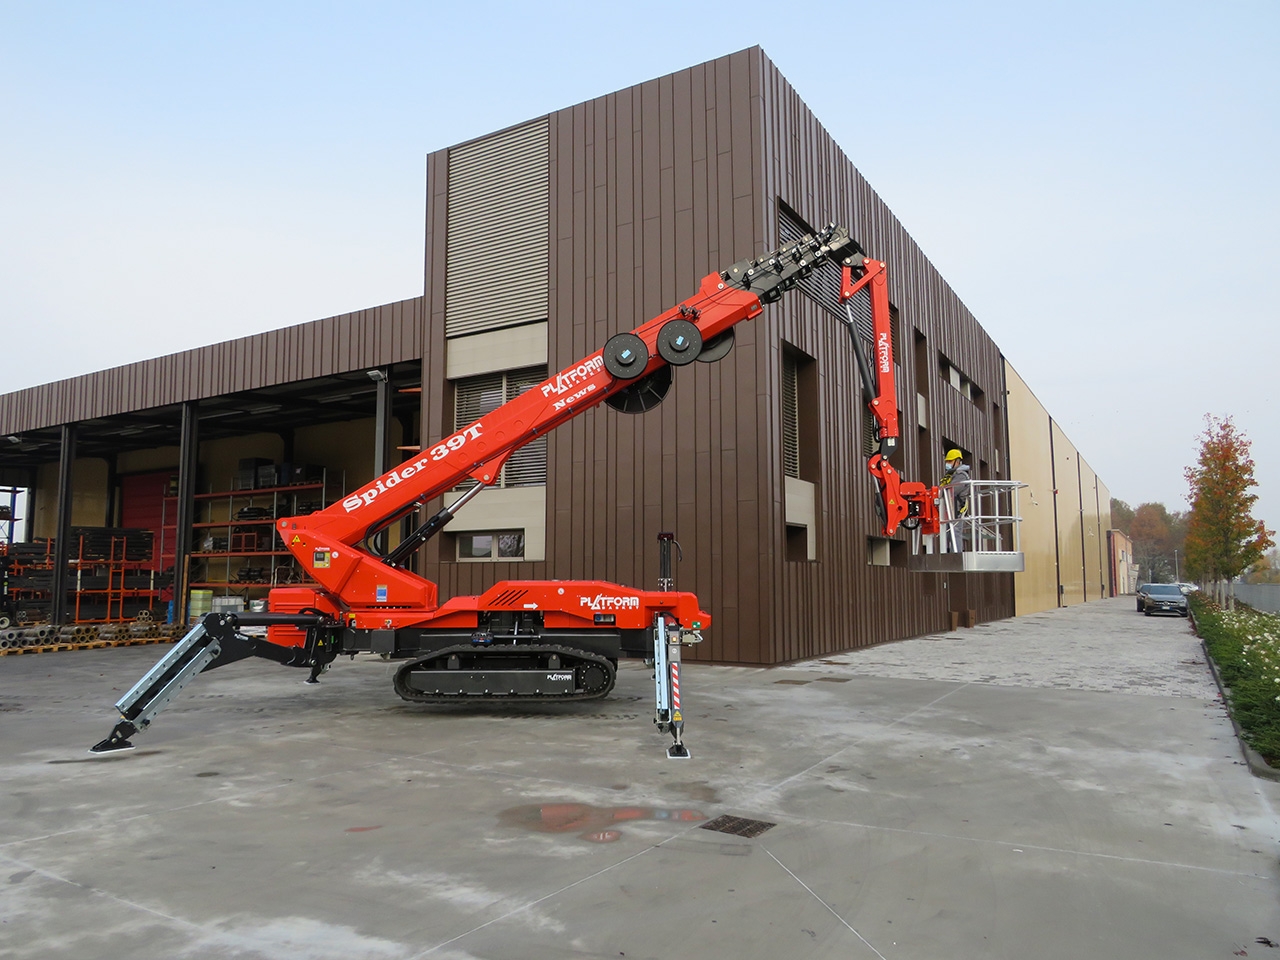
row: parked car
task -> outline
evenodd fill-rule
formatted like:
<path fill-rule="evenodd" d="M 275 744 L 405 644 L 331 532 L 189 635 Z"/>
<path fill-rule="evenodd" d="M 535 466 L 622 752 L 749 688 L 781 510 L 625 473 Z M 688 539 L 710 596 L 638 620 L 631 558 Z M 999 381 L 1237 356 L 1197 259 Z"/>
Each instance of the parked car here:
<path fill-rule="evenodd" d="M 1175 613 L 1184 617 L 1188 616 L 1189 607 L 1187 598 L 1180 584 L 1147 584 L 1139 589 L 1138 600 L 1139 610 L 1149 617 L 1154 613 Z"/>

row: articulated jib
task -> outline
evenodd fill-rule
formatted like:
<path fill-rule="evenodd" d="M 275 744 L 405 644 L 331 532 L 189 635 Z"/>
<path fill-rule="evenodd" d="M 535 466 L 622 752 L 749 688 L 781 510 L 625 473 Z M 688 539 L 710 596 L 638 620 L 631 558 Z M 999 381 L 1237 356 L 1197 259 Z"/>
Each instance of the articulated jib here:
<path fill-rule="evenodd" d="M 411 702 L 437 704 L 482 701 L 547 702 L 603 698 L 613 688 L 616 676 L 616 661 L 584 649 L 544 643 L 509 643 L 483 646 L 460 644 L 444 648 L 404 664 L 395 674 L 394 686 L 398 695 Z"/>

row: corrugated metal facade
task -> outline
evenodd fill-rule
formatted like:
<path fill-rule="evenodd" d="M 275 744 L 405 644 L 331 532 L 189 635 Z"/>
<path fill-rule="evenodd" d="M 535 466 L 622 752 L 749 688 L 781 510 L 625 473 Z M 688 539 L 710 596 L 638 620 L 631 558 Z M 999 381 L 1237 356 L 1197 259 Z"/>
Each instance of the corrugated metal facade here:
<path fill-rule="evenodd" d="M 871 487 L 860 451 L 861 413 L 847 335 L 814 300 L 795 292 L 738 331 L 737 347 L 724 362 L 680 368 L 665 403 L 646 415 L 631 418 L 602 407 L 579 417 L 549 437 L 547 561 L 488 565 L 453 563 L 439 547 L 430 553 L 423 572 L 440 583 L 442 596 L 478 592 L 501 577 L 601 578 L 648 587 L 657 585 L 656 533 L 674 529 L 685 550 L 677 584 L 698 593 L 715 619 L 699 658 L 740 662 L 780 662 L 945 628 L 952 609 L 976 609 L 983 621 L 1013 614 L 1011 575 L 923 575 L 867 564 L 867 538 L 876 532 Z M 891 293 L 904 331 L 919 330 L 929 383 L 930 444 L 961 443 L 994 476 L 1003 474 L 1000 352 L 758 47 L 550 114 L 549 367 L 558 370 L 693 292 L 702 276 L 778 244 L 779 200 L 813 223 L 846 222 L 870 252 L 890 263 Z M 787 561 L 785 543 L 781 376 L 784 341 L 818 362 L 820 455 L 816 562 Z M 440 292 L 448 255 L 447 209 L 449 150 L 430 155 L 427 256 L 428 344 L 443 344 L 448 314 Z M 431 441 L 451 429 L 441 358 L 427 358 L 423 428 Z M 901 366 L 906 475 L 918 477 L 915 358 Z M 938 379 L 940 350 L 982 390 L 978 405 Z"/>
<path fill-rule="evenodd" d="M 418 297 L 190 350 L 35 387 L 0 396 L 0 434 L 16 434 L 55 425 L 147 409 L 420 358 L 424 351 L 422 314 L 425 300 Z"/>

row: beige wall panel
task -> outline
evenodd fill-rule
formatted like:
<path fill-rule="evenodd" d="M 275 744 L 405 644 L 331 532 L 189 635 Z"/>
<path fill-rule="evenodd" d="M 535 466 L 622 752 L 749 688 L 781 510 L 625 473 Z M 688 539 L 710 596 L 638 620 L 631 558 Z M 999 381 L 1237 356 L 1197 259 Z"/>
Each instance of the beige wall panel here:
<path fill-rule="evenodd" d="M 254 457 L 270 459 L 278 463 L 283 460 L 283 440 L 279 435 L 272 433 L 262 433 L 241 437 L 226 438 L 206 441 L 200 444 L 197 492 L 219 492 L 232 490 L 235 485 L 240 459 Z"/>
<path fill-rule="evenodd" d="M 1098 480 L 1089 463 L 1080 457 L 1081 492 L 1083 504 L 1082 519 L 1082 531 L 1084 546 L 1084 559 L 1085 600 L 1097 600 L 1105 596 L 1105 585 L 1106 579 L 1102 561 L 1105 551 L 1105 528 L 1101 528 L 1098 494 Z"/>
<path fill-rule="evenodd" d="M 85 458 L 74 461 L 72 472 L 72 508 L 71 525 L 105 527 L 108 508 L 107 484 L 108 466 L 106 461 L 98 458 Z M 55 463 L 42 466 L 38 472 L 36 502 L 31 529 L 33 538 L 53 538 L 56 533 L 59 465 Z"/>
<path fill-rule="evenodd" d="M 490 488 L 479 494 L 474 501 L 467 505 L 447 527 L 448 534 L 467 532 L 513 529 L 523 530 L 525 535 L 525 561 L 541 561 L 545 559 L 547 494 L 545 486 Z"/>
<path fill-rule="evenodd" d="M 1013 367 L 1006 360 L 1005 365 L 1011 478 L 1029 485 L 1019 493 L 1019 505 L 1022 515 L 1021 544 L 1026 560 L 1026 570 L 1015 575 L 1015 613 L 1020 616 L 1058 607 L 1057 570 L 1049 415 Z"/>
<path fill-rule="evenodd" d="M 327 470 L 327 495 L 333 499 L 374 478 L 375 419 L 364 419 L 296 429 L 294 436 L 295 458 L 302 463 L 324 466 Z M 401 429 L 398 423 L 392 422 L 392 443 L 399 445 Z M 403 456 L 403 451 L 394 451 L 393 462 Z"/>
<path fill-rule="evenodd" d="M 1055 421 L 1051 426 L 1053 440 L 1058 534 L 1059 580 L 1063 606 L 1085 602 L 1084 533 L 1081 508 L 1081 486 L 1079 453 Z"/>
<path fill-rule="evenodd" d="M 1099 477 L 1097 483 L 1099 510 L 1099 528 L 1100 532 L 1099 559 L 1103 589 L 1103 596 L 1110 596 L 1112 588 L 1111 579 L 1111 565 L 1107 542 L 1106 532 L 1112 528 L 1109 489 Z"/>
<path fill-rule="evenodd" d="M 548 323 L 543 322 L 517 327 L 452 338 L 447 341 L 446 375 L 450 380 L 494 372 L 546 364 L 548 357 L 547 339 Z"/>

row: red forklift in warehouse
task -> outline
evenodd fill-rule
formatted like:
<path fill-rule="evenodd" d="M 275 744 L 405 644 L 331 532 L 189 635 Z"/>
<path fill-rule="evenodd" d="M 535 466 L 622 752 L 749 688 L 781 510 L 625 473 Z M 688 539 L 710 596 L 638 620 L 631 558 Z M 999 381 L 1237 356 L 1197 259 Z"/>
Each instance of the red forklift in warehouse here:
<path fill-rule="evenodd" d="M 943 569 L 962 552 L 945 490 L 904 480 L 889 460 L 900 439 L 885 263 L 869 258 L 845 228 L 832 225 L 757 259 L 745 260 L 704 278 L 697 293 L 628 333 L 615 334 L 599 349 L 320 512 L 276 520 L 276 533 L 316 585 L 272 588 L 266 613 L 216 611 L 205 616 L 115 704 L 121 717 L 108 737 L 90 749 L 97 756 L 123 752 L 185 685 L 203 671 L 254 656 L 309 670 L 313 684 L 339 654 L 375 653 L 399 662 L 393 689 L 406 701 L 429 704 L 584 700 L 605 697 L 613 687 L 620 658 L 640 658 L 654 665 L 656 726 L 672 738 L 667 756 L 688 759 L 680 694 L 681 647 L 700 642 L 711 621 L 694 594 L 675 590 L 672 566 L 673 534 L 659 533 L 659 581 L 654 592 L 602 581 L 506 580 L 477 595 L 438 600 L 437 585 L 408 569 L 413 555 L 481 491 L 495 482 L 513 452 L 601 402 L 625 413 L 642 413 L 659 403 L 671 385 L 673 368 L 722 359 L 732 350 L 735 324 L 755 318 L 825 263 L 842 269 L 841 299 L 878 447 L 868 460 L 883 538 L 902 528 L 912 530 L 920 569 Z M 384 553 L 381 534 L 469 480 L 471 487 Z M 869 300 L 871 356 L 850 303 Z M 1010 555 L 1008 536 L 996 533 L 994 554 Z M 972 544 L 992 541 L 975 526 L 967 536 Z"/>

